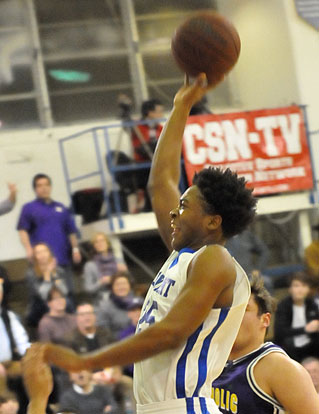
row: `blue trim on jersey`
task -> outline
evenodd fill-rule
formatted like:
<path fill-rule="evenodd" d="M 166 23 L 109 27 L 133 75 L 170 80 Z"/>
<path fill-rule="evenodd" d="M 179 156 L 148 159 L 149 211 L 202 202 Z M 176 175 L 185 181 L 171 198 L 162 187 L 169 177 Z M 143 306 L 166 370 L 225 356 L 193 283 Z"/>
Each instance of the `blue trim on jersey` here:
<path fill-rule="evenodd" d="M 194 346 L 203 327 L 202 323 L 197 329 L 188 339 L 186 345 L 182 354 L 177 364 L 176 375 L 176 392 L 177 398 L 186 398 L 185 381 L 186 365 L 186 361 L 189 353 L 190 353 Z"/>
<path fill-rule="evenodd" d="M 187 414 L 195 414 L 194 403 L 193 398 L 186 398 L 186 404 Z"/>
<path fill-rule="evenodd" d="M 206 399 L 203 397 L 199 397 L 200 406 L 201 408 L 202 414 L 210 414 L 207 408 Z"/>
<path fill-rule="evenodd" d="M 220 312 L 219 318 L 217 323 L 209 335 L 204 339 L 202 347 L 199 357 L 198 364 L 198 370 L 199 372 L 197 385 L 193 394 L 193 397 L 198 397 L 199 390 L 203 385 L 206 379 L 207 375 L 207 363 L 208 351 L 210 347 L 211 342 L 214 335 L 225 320 L 229 312 L 230 308 L 222 308 Z"/>
<path fill-rule="evenodd" d="M 181 249 L 178 253 L 177 257 L 173 260 L 169 267 L 169 269 L 176 265 L 178 262 L 179 258 L 181 254 L 186 252 L 187 253 L 195 253 L 195 250 L 194 250 L 190 248 L 186 247 L 186 248 Z"/>

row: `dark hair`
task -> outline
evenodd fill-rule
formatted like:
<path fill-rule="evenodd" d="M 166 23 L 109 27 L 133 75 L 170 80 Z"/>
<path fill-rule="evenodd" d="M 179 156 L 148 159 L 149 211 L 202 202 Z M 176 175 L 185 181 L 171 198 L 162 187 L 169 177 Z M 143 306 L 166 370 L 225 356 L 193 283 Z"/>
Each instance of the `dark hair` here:
<path fill-rule="evenodd" d="M 59 287 L 55 286 L 54 286 L 49 290 L 47 298 L 47 302 L 51 301 L 53 299 L 54 293 L 58 293 L 62 296 L 61 297 L 65 298 L 65 295 Z"/>
<path fill-rule="evenodd" d="M 246 188 L 246 180 L 242 177 L 238 177 L 237 173 L 233 172 L 228 168 L 225 171 L 218 168 L 209 167 L 202 170 L 193 177 L 193 184 L 198 187 L 203 198 L 204 211 L 208 214 L 219 214 L 222 218 L 222 229 L 224 237 L 227 239 L 242 232 L 254 219 L 257 200 L 252 194 L 252 189 Z"/>
<path fill-rule="evenodd" d="M 126 271 L 118 271 L 117 273 L 112 276 L 110 285 L 110 289 L 112 292 L 113 286 L 116 280 L 123 277 L 127 279 L 130 285 L 130 286 L 132 290 L 134 282 L 130 274 Z"/>
<path fill-rule="evenodd" d="M 38 173 L 40 174 L 36 174 L 33 178 L 32 181 L 32 185 L 33 189 L 35 189 L 37 184 L 37 181 L 44 178 L 48 180 L 50 185 L 51 185 L 52 181 L 51 183 L 51 178 L 47 175 L 42 173 Z"/>
<path fill-rule="evenodd" d="M 141 114 L 143 119 L 147 117 L 150 111 L 154 111 L 157 105 L 162 105 L 162 103 L 160 100 L 156 99 L 152 99 L 143 101 L 141 107 Z"/>
<path fill-rule="evenodd" d="M 309 286 L 310 288 L 312 285 L 312 283 L 309 275 L 306 273 L 302 271 L 298 271 L 293 274 L 292 275 L 289 280 L 289 287 L 292 285 L 293 281 L 298 281 Z"/>
<path fill-rule="evenodd" d="M 258 307 L 258 314 L 259 316 L 266 312 L 271 314 L 275 312 L 277 305 L 276 300 L 271 295 L 264 285 L 264 281 L 261 275 L 252 274 L 250 279 L 251 289 L 251 293 Z"/>

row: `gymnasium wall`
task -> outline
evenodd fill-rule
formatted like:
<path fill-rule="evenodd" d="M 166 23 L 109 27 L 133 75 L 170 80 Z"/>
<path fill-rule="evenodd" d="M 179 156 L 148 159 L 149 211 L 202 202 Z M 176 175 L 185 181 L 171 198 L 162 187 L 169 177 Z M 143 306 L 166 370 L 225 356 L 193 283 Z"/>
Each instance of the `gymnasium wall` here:
<path fill-rule="evenodd" d="M 241 110 L 288 105 L 292 102 L 309 104 L 309 112 L 310 130 L 319 129 L 319 120 L 317 115 L 319 111 L 319 84 L 317 80 L 319 71 L 318 31 L 309 26 L 296 15 L 293 0 L 219 0 L 220 10 L 230 17 L 238 28 L 242 38 L 242 52 L 240 60 L 232 75 L 232 87 L 233 105 L 226 110 Z M 0 133 L 0 200 L 7 196 L 6 181 L 16 182 L 18 189 L 18 202 L 13 212 L 0 218 L 0 261 L 15 259 L 25 256 L 15 228 L 21 205 L 32 198 L 31 179 L 35 173 L 44 172 L 53 177 L 53 198 L 68 204 L 68 200 L 59 152 L 58 139 L 93 126 L 86 124 L 50 129 L 48 130 L 41 129 L 24 131 L 20 130 Z M 85 136 L 79 143 L 70 145 L 68 152 L 70 156 L 72 174 L 85 173 L 95 168 L 94 155 L 87 143 L 90 138 Z M 85 187 L 99 185 L 99 182 L 96 178 L 74 186 L 74 190 Z M 312 146 L 315 155 L 319 153 L 318 136 L 314 136 Z M 319 161 L 317 156 L 316 163 L 317 179 L 319 175 Z M 114 132 L 114 143 L 117 139 L 119 131 Z M 124 136 L 125 147 L 129 145 Z"/>

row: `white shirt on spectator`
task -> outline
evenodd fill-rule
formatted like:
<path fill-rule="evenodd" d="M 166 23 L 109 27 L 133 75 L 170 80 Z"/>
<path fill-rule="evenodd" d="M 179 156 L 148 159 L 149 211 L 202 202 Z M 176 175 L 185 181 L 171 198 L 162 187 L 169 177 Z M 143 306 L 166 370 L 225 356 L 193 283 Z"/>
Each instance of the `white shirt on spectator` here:
<path fill-rule="evenodd" d="M 8 311 L 9 318 L 12 332 L 14 338 L 18 353 L 23 356 L 30 345 L 29 339 L 26 331 L 16 315 L 12 311 Z M 9 336 L 6 329 L 5 325 L 1 316 L 1 306 L 0 308 L 0 363 L 6 361 L 10 361 L 12 358 L 12 354 L 10 344 Z"/>
<path fill-rule="evenodd" d="M 306 310 L 305 305 L 299 306 L 297 305 L 293 305 L 293 313 L 292 328 L 298 328 L 305 327 L 307 323 L 306 318 Z M 302 334 L 294 337 L 294 345 L 299 348 L 304 346 L 308 344 L 310 341 L 310 339 L 307 334 Z"/>

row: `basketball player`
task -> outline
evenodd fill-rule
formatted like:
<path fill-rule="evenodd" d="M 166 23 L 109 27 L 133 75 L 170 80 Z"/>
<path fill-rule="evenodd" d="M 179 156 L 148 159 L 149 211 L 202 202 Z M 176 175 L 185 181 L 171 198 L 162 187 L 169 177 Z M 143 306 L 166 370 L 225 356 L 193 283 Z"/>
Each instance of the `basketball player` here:
<path fill-rule="evenodd" d="M 253 279 L 251 286 L 251 296 L 237 337 L 230 355 L 230 359 L 227 363 L 223 372 L 213 383 L 212 395 L 222 414 L 272 414 L 286 411 L 290 414 L 314 414 L 319 413 L 319 398 L 312 383 L 309 375 L 301 365 L 292 359 L 279 347 L 270 342 L 264 343 L 266 331 L 269 326 L 271 315 L 274 310 L 274 301 L 268 291 L 264 288 L 262 279 L 258 276 Z"/>
<path fill-rule="evenodd" d="M 160 137 L 153 159 L 149 184 L 153 208 L 157 217 L 160 233 L 167 246 L 172 252 L 154 280 L 145 299 L 135 336 L 93 354 L 79 355 L 68 349 L 49 344 L 35 346 L 45 348 L 41 352 L 45 361 L 70 371 L 136 363 L 134 369 L 134 389 L 138 413 L 152 413 L 179 414 L 220 413 L 211 397 L 211 383 L 222 371 L 238 331 L 250 294 L 250 285 L 245 273 L 223 246 L 228 238 L 244 230 L 254 217 L 256 201 L 245 185 L 245 180 L 228 170 L 204 169 L 194 179 L 193 185 L 180 197 L 178 189 L 180 161 L 183 132 L 191 106 L 205 95 L 208 89 L 205 75 L 201 74 L 191 86 L 187 81 L 175 97 L 173 109 Z"/>

